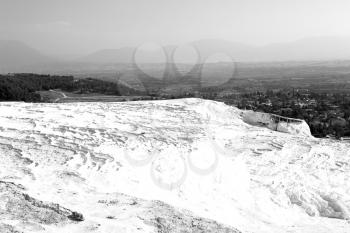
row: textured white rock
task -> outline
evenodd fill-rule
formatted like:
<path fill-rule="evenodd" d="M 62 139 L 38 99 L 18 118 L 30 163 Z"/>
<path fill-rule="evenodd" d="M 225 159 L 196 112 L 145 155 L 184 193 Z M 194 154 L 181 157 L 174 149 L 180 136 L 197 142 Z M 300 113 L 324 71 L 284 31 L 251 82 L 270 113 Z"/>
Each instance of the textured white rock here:
<path fill-rule="evenodd" d="M 291 134 L 278 132 L 246 123 L 244 111 L 217 102 L 198 99 L 113 103 L 83 103 L 49 104 L 0 103 L 0 160 L 0 180 L 23 185 L 30 196 L 42 201 L 55 203 L 83 214 L 85 221 L 79 223 L 42 225 L 46 232 L 158 232 L 157 222 L 163 227 L 169 227 L 168 223 L 147 212 L 151 203 L 146 201 L 135 210 L 132 199 L 160 200 L 159 206 L 165 206 L 160 212 L 167 216 L 182 216 L 184 224 L 190 224 L 195 215 L 218 221 L 244 232 L 328 232 L 350 232 L 350 226 L 347 221 L 350 203 L 350 159 L 348 143 L 316 139 L 304 133 Z M 0 214 L 0 229 L 24 229 L 26 224 L 4 220 Z M 225 229 L 224 225 L 208 222 L 208 226 Z M 182 209 L 193 211 L 190 215 L 183 214 Z M 169 208 L 163 202 L 170 204 Z"/>
<path fill-rule="evenodd" d="M 310 128 L 304 120 L 297 120 L 289 122 L 281 121 L 277 122 L 273 119 L 271 114 L 267 113 L 258 112 L 250 111 L 249 110 L 242 113 L 244 121 L 250 124 L 260 126 L 264 126 L 270 129 L 275 131 L 298 135 L 311 136 Z"/>

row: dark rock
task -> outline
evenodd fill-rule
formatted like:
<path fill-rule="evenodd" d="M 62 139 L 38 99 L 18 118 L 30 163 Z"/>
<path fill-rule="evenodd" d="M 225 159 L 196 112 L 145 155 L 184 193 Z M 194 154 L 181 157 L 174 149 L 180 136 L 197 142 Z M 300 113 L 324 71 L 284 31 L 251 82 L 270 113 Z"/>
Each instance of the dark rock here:
<path fill-rule="evenodd" d="M 83 215 L 77 212 L 72 212 L 72 214 L 68 216 L 69 219 L 73 221 L 84 221 L 84 219 Z"/>

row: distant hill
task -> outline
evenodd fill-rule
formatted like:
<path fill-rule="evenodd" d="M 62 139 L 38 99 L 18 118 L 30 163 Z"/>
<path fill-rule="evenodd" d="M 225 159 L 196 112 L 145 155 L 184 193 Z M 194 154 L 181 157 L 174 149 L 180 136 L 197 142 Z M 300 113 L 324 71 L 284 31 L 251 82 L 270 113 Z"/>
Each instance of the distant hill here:
<path fill-rule="evenodd" d="M 126 48 L 116 49 L 106 49 L 97 51 L 86 56 L 82 57 L 77 60 L 78 62 L 97 63 L 130 63 L 134 49 L 135 48 L 129 47 L 124 47 Z"/>
<path fill-rule="evenodd" d="M 222 40 L 203 40 L 195 41 L 188 43 L 198 50 L 202 62 L 209 56 L 218 53 L 224 53 L 236 61 L 253 62 L 284 61 L 328 60 L 334 60 L 350 59 L 350 37 L 315 37 L 313 38 L 307 38 L 291 42 L 271 44 L 264 46 L 251 46 L 240 43 Z M 132 56 L 136 48 L 128 47 L 118 49 L 107 49 L 98 51 L 81 58 L 77 61 L 83 62 L 96 63 L 128 63 L 132 60 Z M 170 58 L 177 46 L 166 46 L 164 50 Z M 158 61 L 152 60 L 153 55 L 149 54 L 149 60 L 144 60 L 144 63 L 155 63 Z M 186 61 L 191 60 L 187 56 L 182 56 L 183 61 L 178 60 L 176 61 L 186 63 Z M 158 53 L 161 51 L 152 51 L 148 53 Z"/>
<path fill-rule="evenodd" d="M 173 45 L 157 48 L 153 50 L 138 50 L 132 47 L 126 47 L 118 49 L 108 49 L 100 50 L 74 60 L 61 60 L 50 57 L 20 41 L 10 41 L 0 40 L 0 73 L 15 72 L 54 73 L 62 74 L 91 73 L 96 71 L 111 70 L 115 71 L 116 64 L 130 64 L 133 60 L 133 55 L 137 52 L 136 60 L 137 64 L 144 64 L 144 70 L 154 70 L 154 64 L 160 63 L 173 62 L 187 64 L 191 61 L 195 63 L 199 61 L 203 63 L 212 58 L 211 55 L 224 54 L 231 58 L 232 60 L 242 62 L 270 62 L 301 61 L 299 62 L 313 61 L 350 60 L 350 37 L 317 37 L 313 38 L 308 38 L 286 43 L 272 44 L 264 46 L 251 46 L 240 43 L 222 40 L 197 40 L 188 44 L 197 51 L 199 58 L 193 60 L 193 51 L 184 51 L 180 56 L 176 57 L 177 51 L 184 47 Z M 215 60 L 210 60 L 210 62 L 215 62 Z"/>
<path fill-rule="evenodd" d="M 167 46 L 153 50 L 139 50 L 135 47 L 127 47 L 119 49 L 106 49 L 97 51 L 81 58 L 77 60 L 78 62 L 99 63 L 129 63 L 133 61 L 133 55 L 140 52 L 140 56 L 135 56 L 141 60 L 137 60 L 143 63 L 160 63 L 170 61 L 165 59 L 173 57 L 177 50 L 177 48 L 181 49 L 181 46 L 167 45 Z M 210 55 L 214 53 L 226 53 L 230 56 L 234 58 L 239 57 L 249 61 L 250 54 L 254 53 L 253 52 L 254 48 L 243 44 L 228 41 L 214 40 L 199 40 L 188 44 L 198 51 L 202 62 Z M 180 58 L 176 59 L 176 62 L 182 63 L 186 63 L 193 60 L 191 56 L 193 56 L 192 51 L 185 51 L 182 53 Z"/>
<path fill-rule="evenodd" d="M 0 70 L 22 70 L 26 67 L 41 65 L 55 61 L 55 59 L 44 55 L 40 52 L 32 48 L 24 43 L 19 41 L 7 40 L 0 40 Z"/>
<path fill-rule="evenodd" d="M 294 61 L 317 60 L 343 60 L 350 59 L 350 37 L 316 37 L 312 38 L 307 38 L 287 43 L 272 44 L 259 48 L 256 53 L 257 54 L 256 61 Z"/>

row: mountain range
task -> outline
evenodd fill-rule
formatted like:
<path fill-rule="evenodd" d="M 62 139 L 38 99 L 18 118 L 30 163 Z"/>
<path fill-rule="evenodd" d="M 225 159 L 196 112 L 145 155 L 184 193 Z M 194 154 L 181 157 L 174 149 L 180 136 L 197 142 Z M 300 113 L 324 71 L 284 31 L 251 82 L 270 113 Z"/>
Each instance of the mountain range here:
<path fill-rule="evenodd" d="M 24 42 L 18 41 L 0 40 L 0 67 L 1 71 L 14 71 L 28 68 L 39 68 L 59 65 L 64 66 L 80 64 L 106 64 L 129 63 L 136 59 L 141 58 L 136 62 L 145 63 L 151 63 L 174 62 L 180 63 L 197 62 L 204 62 L 212 56 L 219 53 L 225 55 L 231 59 L 236 61 L 249 62 L 289 61 L 322 60 L 345 60 L 350 59 L 350 37 L 317 37 L 313 38 L 308 38 L 286 43 L 271 44 L 263 46 L 251 46 L 239 43 L 221 40 L 201 40 L 188 43 L 186 47 L 173 45 L 158 48 L 151 50 L 139 50 L 134 47 L 125 47 L 117 49 L 106 49 L 100 50 L 73 60 L 63 60 L 47 55 L 40 51 L 31 47 Z M 184 49 L 186 50 L 181 52 L 179 57 L 177 53 Z M 193 51 L 196 53 L 194 58 Z M 176 59 L 171 60 L 172 56 Z M 141 56 L 138 51 L 141 51 Z"/>

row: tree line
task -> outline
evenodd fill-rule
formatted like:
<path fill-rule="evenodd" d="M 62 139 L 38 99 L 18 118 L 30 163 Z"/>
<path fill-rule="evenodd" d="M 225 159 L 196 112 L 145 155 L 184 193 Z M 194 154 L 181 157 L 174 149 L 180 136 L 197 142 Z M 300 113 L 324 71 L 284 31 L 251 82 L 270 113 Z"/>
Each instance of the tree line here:
<path fill-rule="evenodd" d="M 37 91 L 45 91 L 53 89 L 60 89 L 64 91 L 80 93 L 81 94 L 92 93 L 96 93 L 110 95 L 126 95 L 141 94 L 129 87 L 127 87 L 118 83 L 111 82 L 90 78 L 80 79 L 76 79 L 72 76 L 41 75 L 37 74 L 9 74 L 7 75 L 0 75 L 0 101 L 17 101 L 36 102 L 40 102 L 41 98 Z"/>

